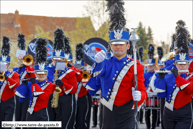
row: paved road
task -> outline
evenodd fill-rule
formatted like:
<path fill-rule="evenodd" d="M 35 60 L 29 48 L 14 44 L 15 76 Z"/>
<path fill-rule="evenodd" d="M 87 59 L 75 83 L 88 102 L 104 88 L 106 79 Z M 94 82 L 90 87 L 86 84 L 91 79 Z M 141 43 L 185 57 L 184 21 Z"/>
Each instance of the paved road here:
<path fill-rule="evenodd" d="M 99 128 L 99 121 L 98 121 L 98 124 L 96 128 L 92 128 L 92 108 L 91 108 L 91 120 L 90 120 L 90 129 L 101 129 Z M 139 129 L 146 129 L 146 124 L 139 124 L 138 126 L 139 126 Z M 160 127 L 161 125 L 159 127 L 156 127 L 156 129 L 161 129 L 161 127 Z M 98 109 L 98 116 L 99 116 L 99 109 Z M 143 119 L 145 119 L 143 118 Z M 99 120 L 99 119 L 98 119 Z"/>
<path fill-rule="evenodd" d="M 139 129 L 146 129 L 146 124 L 139 124 Z M 89 129 L 100 129 L 99 126 L 96 128 L 92 128 L 92 127 Z M 156 127 L 156 129 L 161 129 L 160 125 L 159 127 Z"/>

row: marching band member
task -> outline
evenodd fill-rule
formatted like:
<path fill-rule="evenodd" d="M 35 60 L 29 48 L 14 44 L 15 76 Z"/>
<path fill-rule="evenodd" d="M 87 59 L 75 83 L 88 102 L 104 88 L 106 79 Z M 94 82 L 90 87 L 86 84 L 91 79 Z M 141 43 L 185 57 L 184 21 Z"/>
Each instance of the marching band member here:
<path fill-rule="evenodd" d="M 146 108 L 148 107 L 154 106 L 156 105 L 152 105 L 150 104 L 153 104 L 148 102 L 153 101 L 154 103 L 155 104 L 156 99 L 157 101 L 157 97 L 155 93 L 154 94 L 150 86 L 149 85 L 151 79 L 155 72 L 155 66 L 154 51 L 154 47 L 151 43 L 148 48 L 148 54 L 149 58 L 148 61 L 148 72 L 144 73 L 145 80 L 144 84 L 145 82 L 145 86 L 147 89 L 148 99 L 146 101 L 146 105 L 145 114 L 145 118 L 147 129 L 151 129 L 150 128 L 154 129 L 156 128 L 157 120 L 157 109 L 153 109 L 154 108 L 152 107 L 152 109 L 151 109 Z M 150 121 L 150 114 L 152 111 L 152 124 Z"/>
<path fill-rule="evenodd" d="M 13 71 L 18 72 L 16 73 L 20 74 L 20 84 L 21 84 L 23 79 L 29 79 L 31 77 L 35 77 L 34 68 L 32 66 L 33 60 L 33 56 L 32 56 L 28 54 L 26 56 L 25 45 L 26 45 L 25 42 L 25 35 L 21 34 L 18 34 L 18 45 L 19 49 L 17 51 L 16 56 L 18 56 L 18 60 L 20 65 L 20 67 L 17 67 L 13 68 Z M 15 96 L 16 100 L 16 104 L 15 117 L 15 121 L 24 121 L 26 120 L 26 116 L 29 102 L 29 98 L 28 98 L 23 102 L 19 102 L 19 97 L 17 96 Z"/>
<path fill-rule="evenodd" d="M 191 94 L 193 91 L 193 77 L 191 76 L 187 76 L 187 72 L 188 66 L 189 57 L 187 35 L 187 30 L 183 26 L 179 25 L 177 29 L 176 41 L 177 45 L 178 51 L 175 57 L 175 64 L 177 68 L 178 69 L 172 69 L 170 74 L 166 75 L 164 74 L 166 73 L 159 73 L 159 79 L 156 83 L 158 84 L 155 84 L 156 88 L 157 88 L 161 89 L 161 93 L 157 95 L 161 98 L 162 98 L 166 97 L 165 106 L 163 116 L 164 127 L 167 129 L 188 128 L 190 128 L 192 124 L 192 103 Z"/>
<path fill-rule="evenodd" d="M 87 129 L 85 128 L 89 125 L 86 120 L 87 116 L 88 114 L 89 116 L 89 108 L 88 95 L 87 97 L 88 90 L 85 88 L 86 84 L 90 78 L 90 74 L 86 69 L 85 67 L 83 71 L 82 70 L 82 75 L 83 77 L 81 81 L 81 82 L 78 83 L 78 88 L 77 92 L 78 96 L 77 107 L 76 125 L 76 129 Z"/>
<path fill-rule="evenodd" d="M 73 128 L 74 123 L 70 121 L 74 121 L 74 112 L 73 114 L 74 108 L 73 110 L 75 102 L 74 101 L 75 96 L 74 96 L 77 90 L 77 85 L 76 72 L 71 69 L 67 68 L 67 67 L 63 70 L 56 71 L 55 68 L 56 63 L 60 61 L 64 61 L 64 40 L 65 36 L 62 30 L 58 28 L 54 33 L 55 37 L 54 51 L 52 56 L 54 65 L 48 68 L 48 74 L 47 78 L 52 82 L 55 80 L 56 85 L 58 85 L 62 91 L 63 92 L 59 93 L 59 97 L 58 106 L 54 108 L 53 109 L 49 103 L 49 113 L 50 119 L 57 121 L 62 121 L 62 127 L 67 129 L 69 128 Z M 50 102 L 55 97 L 51 96 L 50 98 Z"/>
<path fill-rule="evenodd" d="M 192 59 L 189 64 L 190 64 L 189 67 L 189 74 L 193 74 L 193 59 Z M 192 44 L 193 46 L 193 40 L 191 40 L 190 44 Z M 193 53 L 192 54 L 193 56 Z"/>
<path fill-rule="evenodd" d="M 159 108 L 157 112 L 159 113 L 157 113 L 158 117 L 156 118 L 158 118 L 157 125 L 158 127 L 160 123 L 160 113 L 161 115 L 161 123 L 162 129 L 163 129 L 163 108 L 165 103 L 165 99 L 161 98 L 161 100 L 159 97 L 160 103 L 160 111 Z M 163 57 L 163 48 L 161 47 L 157 47 L 158 57 L 158 67 L 159 69 L 158 70 L 162 69 L 165 65 L 163 60 L 162 62 L 161 60 Z M 155 77 L 155 74 L 154 75 Z"/>
<path fill-rule="evenodd" d="M 35 60 L 36 58 L 35 65 L 35 73 L 37 77 L 38 78 L 32 77 L 29 79 L 29 83 L 27 79 L 23 80 L 21 85 L 16 89 L 16 95 L 17 95 L 21 98 L 20 101 L 22 101 L 29 97 L 29 106 L 27 112 L 26 120 L 29 121 L 49 121 L 49 118 L 47 108 L 49 97 L 54 91 L 56 85 L 51 82 L 48 82 L 46 79 L 48 71 L 46 63 L 47 59 L 47 43 L 46 39 L 40 38 L 39 38 L 36 43 L 37 44 L 36 49 L 36 55 Z"/>
<path fill-rule="evenodd" d="M 86 119 L 88 114 L 89 108 L 88 103 L 88 99 L 87 95 L 88 91 L 85 87 L 86 86 L 86 82 L 90 79 L 90 74 L 87 70 L 86 72 L 86 66 L 84 66 L 83 53 L 84 55 L 83 46 L 83 45 L 84 44 L 80 43 L 76 45 L 76 61 L 74 65 L 77 68 L 75 69 L 79 69 L 81 74 L 82 78 L 80 82 L 78 82 L 77 87 L 77 93 L 76 91 L 77 99 L 77 103 L 76 120 L 76 129 L 86 129 L 86 128 L 88 125 L 86 121 Z"/>
<path fill-rule="evenodd" d="M 15 97 L 15 89 L 20 85 L 19 80 L 19 74 L 18 74 L 15 72 L 9 72 L 8 70 L 10 65 L 11 59 L 10 55 L 9 57 L 10 49 L 10 45 L 9 38 L 5 36 L 3 36 L 3 43 L 1 53 L 2 54 L 0 58 L 0 126 L 1 128 L 2 121 L 11 121 L 13 120 L 13 116 L 15 108 L 14 95 Z"/>
<path fill-rule="evenodd" d="M 93 112 L 93 126 L 91 127 L 95 128 L 93 127 L 97 127 L 98 122 L 97 117 L 98 119 L 98 107 L 100 99 L 100 92 L 101 94 L 100 90 L 98 90 L 95 95 L 92 96 L 92 100 Z"/>
<path fill-rule="evenodd" d="M 144 108 L 144 103 L 143 103 L 139 111 L 138 116 L 139 116 L 139 120 L 140 124 L 144 124 L 143 120 Z M 139 57 L 138 55 L 139 58 L 140 59 L 138 59 L 143 66 L 143 47 L 139 47 L 138 52 Z M 144 71 L 145 73 L 145 70 Z"/>
<path fill-rule="evenodd" d="M 132 108 L 134 103 L 133 100 L 138 102 L 139 106 L 147 97 L 146 90 L 144 83 L 143 67 L 138 60 L 137 63 L 137 70 L 138 86 L 136 92 L 134 89 L 134 63 L 133 59 L 127 58 L 127 51 L 130 47 L 129 40 L 129 33 L 124 27 L 125 23 L 125 19 L 123 15 L 124 10 L 123 7 L 124 2 L 120 0 L 121 1 L 108 1 L 107 5 L 110 12 L 110 19 L 111 23 L 110 28 L 110 41 L 109 41 L 112 52 L 113 50 L 113 55 L 110 59 L 105 59 L 106 53 L 102 50 L 95 55 L 95 60 L 93 72 L 92 77 L 87 84 L 87 88 L 96 92 L 101 88 L 101 103 L 104 105 L 103 110 L 103 129 L 112 128 L 110 129 L 117 128 L 128 128 L 133 129 L 135 128 L 134 111 Z M 96 85 L 96 76 L 101 80 L 101 86 Z"/>

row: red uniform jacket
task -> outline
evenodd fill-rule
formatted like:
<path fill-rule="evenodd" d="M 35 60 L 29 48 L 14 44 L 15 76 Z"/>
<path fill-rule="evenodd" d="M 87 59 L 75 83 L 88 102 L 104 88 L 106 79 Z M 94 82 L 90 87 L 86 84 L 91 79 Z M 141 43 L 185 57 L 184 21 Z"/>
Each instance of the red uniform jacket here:
<path fill-rule="evenodd" d="M 114 104 L 117 106 L 120 106 L 124 104 L 133 99 L 132 92 L 132 88 L 130 87 L 135 87 L 134 74 L 134 65 L 132 66 L 131 67 L 127 73 L 124 77 L 121 83 L 117 94 L 115 100 Z M 137 61 L 137 74 L 138 84 L 137 91 L 138 89 L 141 93 L 141 99 L 138 103 L 138 106 L 142 104 L 147 98 L 147 94 L 145 84 L 144 86 L 144 81 L 145 81 L 143 73 L 144 73 L 143 70 L 144 66 L 139 63 L 141 62 Z M 132 58 L 131 60 L 133 60 Z"/>
<path fill-rule="evenodd" d="M 15 72 L 11 72 L 11 73 L 8 78 L 8 79 L 4 81 L 1 87 L 2 92 L 1 99 L 3 101 L 5 101 L 15 96 L 15 89 L 20 85 L 19 80 L 20 75 L 19 74 Z"/>
<path fill-rule="evenodd" d="M 35 93 L 35 92 L 40 93 L 40 96 L 39 94 L 34 108 L 34 110 L 35 112 L 44 108 L 47 108 L 48 104 L 48 101 L 50 96 L 54 91 L 56 87 L 56 85 L 50 82 L 46 82 L 50 84 L 44 89 L 41 88 L 37 83 L 33 84 L 32 84 L 32 92 Z M 35 88 L 33 88 L 34 87 L 35 85 Z"/>
<path fill-rule="evenodd" d="M 26 71 L 27 73 L 25 77 L 28 78 L 32 77 L 36 77 L 34 70 L 34 67 L 28 66 L 26 66 Z"/>
<path fill-rule="evenodd" d="M 60 96 L 64 94 L 64 93 L 67 94 L 72 93 L 70 94 L 75 94 L 77 91 L 77 83 L 76 72 L 71 69 L 68 69 L 64 74 L 67 72 L 70 72 L 68 73 L 64 76 L 63 77 L 63 73 L 59 78 L 60 79 L 63 81 L 63 85 L 61 86 L 60 84 L 59 86 L 62 90 L 62 92 L 58 95 Z"/>
<path fill-rule="evenodd" d="M 78 94 L 78 96 L 79 98 L 86 95 L 86 94 L 90 91 L 85 88 L 86 84 L 86 82 L 82 83 L 84 82 L 80 82 L 81 88 Z"/>
<path fill-rule="evenodd" d="M 193 73 L 193 62 L 192 60 L 189 66 L 189 72 L 190 74 Z"/>
<path fill-rule="evenodd" d="M 80 82 L 82 79 L 82 71 L 78 69 L 73 66 L 71 67 L 67 67 L 75 71 L 76 73 L 77 82 Z"/>
<path fill-rule="evenodd" d="M 174 106 L 175 109 L 178 109 L 182 107 L 191 102 L 192 102 L 191 92 L 192 94 L 193 92 L 193 76 L 192 76 L 187 80 L 179 76 L 175 79 L 177 87 L 181 88 L 180 89 L 175 99 Z"/>

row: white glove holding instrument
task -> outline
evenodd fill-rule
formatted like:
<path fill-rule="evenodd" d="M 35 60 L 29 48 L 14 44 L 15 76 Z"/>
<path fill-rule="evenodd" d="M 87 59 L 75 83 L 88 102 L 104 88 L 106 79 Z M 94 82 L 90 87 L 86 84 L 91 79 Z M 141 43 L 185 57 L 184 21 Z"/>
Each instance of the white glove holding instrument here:
<path fill-rule="evenodd" d="M 95 55 L 95 60 L 97 63 L 101 63 L 105 58 L 106 56 L 106 52 L 105 54 L 104 50 L 102 50 Z"/>
<path fill-rule="evenodd" d="M 141 92 L 137 90 L 136 91 L 134 87 L 132 87 L 132 92 L 133 100 L 136 101 L 140 101 L 141 99 Z"/>

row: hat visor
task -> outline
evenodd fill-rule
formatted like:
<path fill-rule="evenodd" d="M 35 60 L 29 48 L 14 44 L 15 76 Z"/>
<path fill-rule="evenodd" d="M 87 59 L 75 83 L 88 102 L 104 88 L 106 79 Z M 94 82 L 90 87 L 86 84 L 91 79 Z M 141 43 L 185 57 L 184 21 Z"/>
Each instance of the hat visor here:
<path fill-rule="evenodd" d="M 158 63 L 158 65 L 164 65 L 164 63 Z"/>
<path fill-rule="evenodd" d="M 54 60 L 64 60 L 64 58 L 60 57 L 53 57 Z"/>
<path fill-rule="evenodd" d="M 176 61 L 177 64 L 188 64 L 188 61 Z"/>
<path fill-rule="evenodd" d="M 125 44 L 127 43 L 122 41 L 119 41 L 115 42 L 111 42 L 111 44 Z"/>
<path fill-rule="evenodd" d="M 109 43 L 112 44 L 118 43 L 121 44 L 119 43 L 125 44 L 129 42 L 129 40 L 123 39 L 112 39 L 114 40 L 110 40 Z"/>
<path fill-rule="evenodd" d="M 152 63 L 150 63 L 152 64 L 148 64 L 148 66 L 156 65 Z"/>
<path fill-rule="evenodd" d="M 49 72 L 46 70 L 39 70 L 34 72 L 37 74 L 47 74 Z"/>

